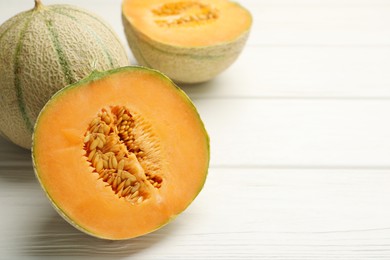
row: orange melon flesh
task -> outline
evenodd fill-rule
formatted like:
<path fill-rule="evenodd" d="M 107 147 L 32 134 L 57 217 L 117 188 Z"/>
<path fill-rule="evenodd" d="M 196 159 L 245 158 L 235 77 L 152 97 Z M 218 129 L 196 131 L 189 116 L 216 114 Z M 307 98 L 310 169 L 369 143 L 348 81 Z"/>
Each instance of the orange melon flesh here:
<path fill-rule="evenodd" d="M 250 29 L 252 21 L 251 14 L 245 9 L 236 3 L 225 0 L 198 1 L 158 0 L 124 0 L 122 7 L 123 13 L 132 25 L 140 30 L 148 37 L 155 41 L 175 46 L 190 47 L 197 47 L 215 45 L 233 41 Z M 176 19 L 199 16 L 202 8 L 189 8 L 179 14 L 168 15 L 163 17 L 156 16 L 153 10 L 157 10 L 166 4 L 171 5 L 176 3 L 180 4 L 199 3 L 202 7 L 207 6 L 210 10 L 214 10 L 218 18 L 208 21 L 201 21 L 198 23 L 185 22 L 178 26 L 161 26 L 155 21 L 164 19 L 170 22 Z"/>
<path fill-rule="evenodd" d="M 187 207 L 202 189 L 206 178 L 209 159 L 209 142 L 205 128 L 195 108 L 185 94 L 181 91 L 166 77 L 155 71 L 139 67 L 127 67 L 108 72 L 95 74 L 77 84 L 69 86 L 56 94 L 45 106 L 37 120 L 33 140 L 33 158 L 36 175 L 46 193 L 60 214 L 72 224 L 83 231 L 97 237 L 116 240 L 130 238 L 142 235 L 157 229 L 168 222 Z M 161 169 L 163 181 L 161 188 L 152 192 L 152 196 L 139 204 L 131 204 L 123 198 L 119 198 L 107 184 L 100 179 L 88 162 L 83 149 L 83 141 L 88 125 L 102 108 L 117 105 L 125 107 L 140 114 L 149 121 L 160 143 L 161 151 Z"/>

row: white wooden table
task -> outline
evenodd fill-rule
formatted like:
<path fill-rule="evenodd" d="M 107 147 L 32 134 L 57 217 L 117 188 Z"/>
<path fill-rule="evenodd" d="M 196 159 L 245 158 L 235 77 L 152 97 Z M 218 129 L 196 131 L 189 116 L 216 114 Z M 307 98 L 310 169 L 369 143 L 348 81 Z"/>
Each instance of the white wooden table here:
<path fill-rule="evenodd" d="M 245 50 L 235 64 L 213 81 L 195 86 L 182 86 L 197 106 L 211 137 L 211 162 L 208 179 L 203 191 L 191 206 L 172 223 L 156 232 L 133 240 L 116 242 L 96 239 L 83 234 L 68 224 L 53 210 L 34 177 L 29 153 L 0 138 L 0 259 L 178 259 L 281 259 L 285 260 L 322 259 L 390 259 L 390 0 L 239 0 L 241 4 L 250 9 L 254 17 L 252 33 Z M 125 43 L 120 16 L 120 0 L 45 0 L 46 4 L 67 3 L 86 8 L 104 17 L 115 29 Z M 33 7 L 33 0 L 0 2 L 0 23 L 19 12 Z"/>

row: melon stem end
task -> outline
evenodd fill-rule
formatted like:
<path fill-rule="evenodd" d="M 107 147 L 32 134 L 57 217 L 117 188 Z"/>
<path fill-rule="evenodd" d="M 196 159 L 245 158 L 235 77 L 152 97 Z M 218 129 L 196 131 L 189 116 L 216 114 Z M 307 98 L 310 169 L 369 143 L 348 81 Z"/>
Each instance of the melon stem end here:
<path fill-rule="evenodd" d="M 35 1 L 35 5 L 34 9 L 37 10 L 41 9 L 43 6 L 42 2 L 40 1 L 42 0 L 33 0 Z"/>

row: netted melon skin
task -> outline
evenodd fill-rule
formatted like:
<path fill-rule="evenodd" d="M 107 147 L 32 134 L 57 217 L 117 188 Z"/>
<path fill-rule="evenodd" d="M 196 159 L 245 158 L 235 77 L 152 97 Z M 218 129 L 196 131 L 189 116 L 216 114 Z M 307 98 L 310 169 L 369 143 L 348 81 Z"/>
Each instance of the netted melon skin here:
<path fill-rule="evenodd" d="M 141 65 L 159 70 L 178 83 L 184 83 L 191 84 L 205 82 L 210 80 L 225 70 L 233 64 L 239 56 L 243 49 L 249 36 L 249 31 L 243 32 L 241 36 L 233 41 L 215 45 L 199 47 L 184 47 L 168 45 L 154 40 L 135 28 L 124 14 L 122 14 L 122 21 L 127 41 L 137 62 Z"/>
<path fill-rule="evenodd" d="M 57 5 L 45 6 L 38 4 L 34 9 L 21 13 L 11 18 L 0 26 L 0 88 L 1 92 L 0 105 L 0 134 L 14 143 L 27 149 L 31 149 L 31 138 L 35 121 L 41 109 L 54 93 L 65 86 L 76 82 L 87 76 L 94 70 L 106 70 L 129 65 L 127 54 L 124 46 L 110 26 L 97 16 L 79 8 L 67 5 Z"/>

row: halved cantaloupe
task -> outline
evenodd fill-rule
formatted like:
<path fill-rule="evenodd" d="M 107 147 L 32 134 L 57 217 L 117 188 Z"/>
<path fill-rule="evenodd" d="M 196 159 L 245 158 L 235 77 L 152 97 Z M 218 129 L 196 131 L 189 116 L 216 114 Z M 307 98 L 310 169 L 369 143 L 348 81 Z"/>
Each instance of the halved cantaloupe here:
<path fill-rule="evenodd" d="M 252 23 L 251 13 L 239 4 L 226 0 L 123 0 L 122 9 L 122 20 L 129 45 L 139 64 L 157 69 L 161 71 L 177 82 L 192 83 L 207 81 L 223 71 L 233 63 L 239 55 L 247 40 Z"/>
<path fill-rule="evenodd" d="M 202 189 L 206 178 L 209 160 L 209 139 L 201 119 L 189 98 L 166 77 L 156 71 L 140 67 L 125 67 L 119 69 L 94 74 L 78 83 L 67 87 L 57 92 L 41 111 L 35 126 L 32 152 L 35 172 L 44 190 L 54 206 L 63 217 L 80 230 L 97 237 L 114 240 L 131 238 L 145 234 L 157 229 L 167 223 L 186 208 Z"/>

